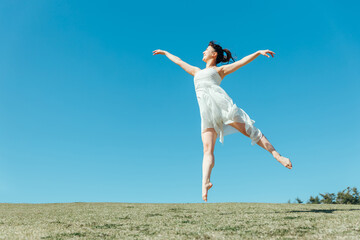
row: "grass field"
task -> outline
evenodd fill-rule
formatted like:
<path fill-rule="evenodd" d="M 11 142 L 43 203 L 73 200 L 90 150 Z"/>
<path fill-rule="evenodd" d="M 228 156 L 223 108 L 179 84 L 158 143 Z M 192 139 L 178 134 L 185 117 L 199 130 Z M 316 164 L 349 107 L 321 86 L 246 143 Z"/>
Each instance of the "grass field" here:
<path fill-rule="evenodd" d="M 168 204 L 116 203 L 71 203 L 37 204 L 14 204 L 0 203 L 0 239 L 153 239 L 360 239 L 360 205 L 322 205 L 288 204 L 242 203 L 204 203 Z"/>

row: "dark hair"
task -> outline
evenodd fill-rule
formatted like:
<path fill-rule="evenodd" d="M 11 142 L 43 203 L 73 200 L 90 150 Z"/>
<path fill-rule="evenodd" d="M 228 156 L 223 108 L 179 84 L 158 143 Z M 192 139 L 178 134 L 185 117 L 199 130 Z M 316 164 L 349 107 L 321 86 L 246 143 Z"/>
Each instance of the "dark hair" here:
<path fill-rule="evenodd" d="M 210 41 L 209 46 L 213 47 L 217 53 L 216 64 L 223 62 L 225 62 L 229 63 L 230 59 L 231 59 L 235 62 L 234 58 L 232 56 L 231 51 L 230 53 L 229 49 L 223 49 L 220 45 L 215 43 L 215 41 Z M 224 51 L 227 54 L 225 55 L 224 56 Z"/>

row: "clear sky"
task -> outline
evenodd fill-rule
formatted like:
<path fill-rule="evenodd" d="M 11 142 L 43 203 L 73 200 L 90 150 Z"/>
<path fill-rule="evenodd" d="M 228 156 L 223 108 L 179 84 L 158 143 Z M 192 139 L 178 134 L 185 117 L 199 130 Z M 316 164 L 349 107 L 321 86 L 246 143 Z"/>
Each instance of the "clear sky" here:
<path fill-rule="evenodd" d="M 239 107 L 246 111 L 280 154 L 290 158 L 293 164 L 293 170 L 286 169 L 261 147 L 250 144 L 251 140 L 240 133 L 225 136 L 224 146 L 217 140 L 215 148 L 215 166 L 211 178 L 214 187 L 209 191 L 208 202 L 264 202 L 283 203 L 298 197 L 303 200 L 323 192 L 337 192 L 349 186 L 360 187 L 359 173 L 360 167 L 359 141 L 360 126 L 360 34 L 358 13 L 359 1 L 328 1 L 179 1 L 1 1 L 0 6 L 0 130 L 0 202 L 19 203 L 82 202 L 119 202 L 176 203 L 201 202 L 202 150 L 200 114 L 194 88 L 193 77 L 163 55 L 152 55 L 152 51 L 158 49 L 166 50 L 192 65 L 206 68 L 201 56 L 211 40 L 215 40 L 234 54 L 238 60 L 258 50 L 271 50 L 275 52 L 275 58 L 260 56 L 252 62 L 224 78 L 221 86 Z"/>

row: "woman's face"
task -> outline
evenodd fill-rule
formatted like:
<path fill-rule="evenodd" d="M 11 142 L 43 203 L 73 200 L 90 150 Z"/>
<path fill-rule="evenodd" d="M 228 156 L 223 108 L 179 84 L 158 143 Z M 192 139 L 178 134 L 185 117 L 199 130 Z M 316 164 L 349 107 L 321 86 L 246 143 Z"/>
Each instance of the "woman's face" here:
<path fill-rule="evenodd" d="M 216 59 L 216 54 L 217 54 L 214 48 L 210 46 L 208 46 L 206 50 L 203 53 L 203 61 L 206 62 L 211 59 L 214 58 Z"/>

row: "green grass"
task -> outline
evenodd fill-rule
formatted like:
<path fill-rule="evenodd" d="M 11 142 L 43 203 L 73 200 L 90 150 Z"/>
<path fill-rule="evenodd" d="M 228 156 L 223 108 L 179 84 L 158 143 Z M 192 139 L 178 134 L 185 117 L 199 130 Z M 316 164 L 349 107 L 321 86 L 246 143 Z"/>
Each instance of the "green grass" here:
<path fill-rule="evenodd" d="M 286 204 L 244 203 L 210 203 L 178 204 L 151 204 L 129 203 L 69 203 L 47 204 L 11 204 L 1 203 L 0 208 L 0 239 L 45 239 L 49 240 L 62 239 L 360 239 L 360 205 L 320 205 Z"/>

